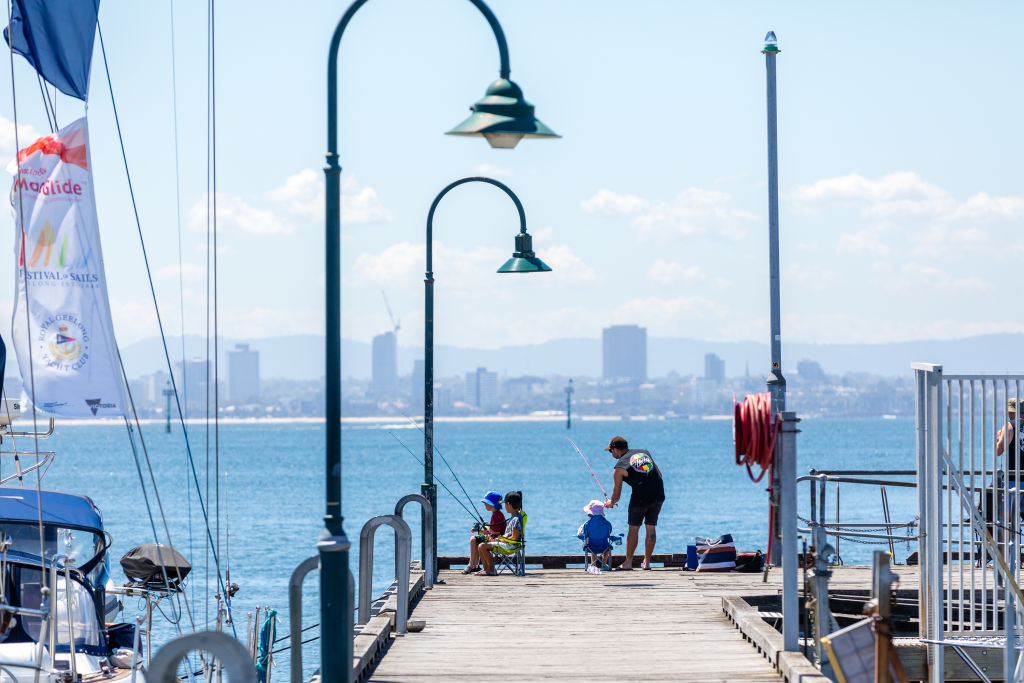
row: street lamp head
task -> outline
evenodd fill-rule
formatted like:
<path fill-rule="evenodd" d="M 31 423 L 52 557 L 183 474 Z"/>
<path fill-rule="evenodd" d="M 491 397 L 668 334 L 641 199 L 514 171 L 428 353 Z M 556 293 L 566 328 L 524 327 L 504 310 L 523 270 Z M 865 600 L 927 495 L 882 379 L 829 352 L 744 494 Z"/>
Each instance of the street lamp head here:
<path fill-rule="evenodd" d="M 556 138 L 560 137 L 534 116 L 534 106 L 525 101 L 521 90 L 517 84 L 505 78 L 500 78 L 489 86 L 483 98 L 470 107 L 473 114 L 446 134 L 465 136 L 484 136 L 493 148 L 512 149 L 523 137 L 546 138 Z"/>
<path fill-rule="evenodd" d="M 780 52 L 777 39 L 774 31 L 770 31 L 765 35 L 764 47 L 762 51 L 764 53 L 776 53 Z"/>
<path fill-rule="evenodd" d="M 515 250 L 511 258 L 496 271 L 500 273 L 520 273 L 549 272 L 553 270 L 537 257 L 532 249 L 532 237 L 526 232 L 521 232 L 516 235 L 515 242 Z"/>

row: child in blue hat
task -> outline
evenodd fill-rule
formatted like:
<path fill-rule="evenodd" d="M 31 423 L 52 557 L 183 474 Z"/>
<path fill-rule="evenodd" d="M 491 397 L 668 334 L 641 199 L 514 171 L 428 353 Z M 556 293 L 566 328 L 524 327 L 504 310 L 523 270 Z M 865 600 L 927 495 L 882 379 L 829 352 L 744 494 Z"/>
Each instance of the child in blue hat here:
<path fill-rule="evenodd" d="M 484 504 L 485 509 L 491 513 L 490 523 L 483 525 L 482 529 L 471 537 L 470 544 L 469 562 L 466 568 L 462 570 L 463 575 L 481 571 L 478 545 L 499 536 L 505 531 L 506 520 L 501 511 L 502 495 L 496 491 L 488 491 L 480 501 Z"/>

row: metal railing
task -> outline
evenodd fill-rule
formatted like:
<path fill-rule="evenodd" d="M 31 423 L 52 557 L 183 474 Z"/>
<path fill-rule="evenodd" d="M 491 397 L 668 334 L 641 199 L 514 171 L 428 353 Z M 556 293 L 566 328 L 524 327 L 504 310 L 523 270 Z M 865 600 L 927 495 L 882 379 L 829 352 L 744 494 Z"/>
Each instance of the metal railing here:
<path fill-rule="evenodd" d="M 1024 375 L 944 375 L 940 365 L 914 364 L 917 398 L 917 447 L 918 499 L 921 520 L 920 565 L 921 578 L 920 605 L 922 640 L 929 643 L 929 681 L 942 681 L 944 668 L 942 650 L 945 641 L 959 642 L 983 634 L 1018 635 L 1021 566 L 1020 549 L 1022 484 L 1020 423 L 1010 425 L 1008 400 L 1019 402 L 1024 393 Z M 1017 671 L 1018 660 L 1013 638 L 1004 638 L 1004 672 Z"/>
<path fill-rule="evenodd" d="M 425 589 L 431 589 L 435 581 L 437 567 L 435 562 L 430 560 L 437 557 L 436 546 L 436 540 L 434 536 L 434 510 L 429 500 L 421 494 L 412 493 L 401 498 L 396 504 L 394 514 L 402 519 L 405 506 L 411 502 L 419 503 L 423 511 L 423 530 L 426 541 L 426 556 L 423 560 Z"/>
<path fill-rule="evenodd" d="M 807 524 L 797 530 L 802 534 L 813 534 L 819 527 L 830 539 L 835 561 L 841 564 L 840 539 L 845 539 L 869 544 L 873 541 L 888 547 L 890 555 L 895 559 L 895 543 L 918 541 L 916 520 L 901 523 L 893 521 L 888 504 L 888 488 L 916 488 L 916 482 L 895 478 L 916 476 L 916 470 L 824 470 L 811 469 L 808 474 L 797 478 L 798 483 L 809 482 L 810 519 L 800 519 Z M 874 486 L 879 488 L 882 520 L 878 521 L 856 522 L 843 522 L 840 513 L 840 484 L 859 486 Z M 826 496 L 829 483 L 833 484 L 835 493 L 835 513 L 830 522 L 826 505 Z M 906 529 L 908 533 L 896 533 L 900 529 Z"/>
<path fill-rule="evenodd" d="M 371 598 L 373 566 L 373 536 L 377 528 L 384 525 L 391 526 L 395 532 L 395 565 L 397 588 L 395 631 L 398 635 L 407 633 L 409 604 L 408 597 L 410 578 L 410 568 L 412 536 L 409 526 L 402 518 L 395 515 L 381 515 L 367 520 L 360 533 L 360 546 L 358 596 L 358 624 L 365 624 L 369 621 Z"/>
<path fill-rule="evenodd" d="M 396 598 L 395 633 L 404 635 L 408 629 L 409 599 L 412 535 L 410 528 L 401 516 L 408 502 L 417 502 L 422 507 L 426 524 L 428 557 L 433 557 L 436 540 L 432 535 L 434 511 L 428 499 L 419 494 L 410 494 L 401 498 L 395 506 L 395 514 L 378 516 L 366 521 L 360 533 L 360 563 L 358 577 L 358 606 L 357 623 L 366 624 L 370 619 L 373 570 L 373 537 L 379 526 L 391 526 L 395 532 L 395 582 L 397 591 Z M 289 582 L 289 626 L 291 683 L 302 683 L 302 588 L 305 577 L 314 570 L 319 568 L 319 555 L 306 559 L 295 568 Z M 431 588 L 435 582 L 435 573 L 429 562 L 424 561 L 424 588 Z M 351 570 L 348 577 L 349 604 L 354 604 L 355 580 Z"/>

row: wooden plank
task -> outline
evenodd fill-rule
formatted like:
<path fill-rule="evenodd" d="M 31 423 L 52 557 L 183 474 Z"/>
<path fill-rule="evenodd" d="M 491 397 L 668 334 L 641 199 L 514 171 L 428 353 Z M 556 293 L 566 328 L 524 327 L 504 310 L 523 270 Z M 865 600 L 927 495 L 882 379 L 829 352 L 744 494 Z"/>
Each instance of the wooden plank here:
<path fill-rule="evenodd" d="M 378 613 L 370 618 L 353 640 L 353 681 L 362 681 L 390 643 L 395 624 L 395 611 L 397 607 L 397 594 L 391 594 Z M 410 583 L 407 598 L 411 613 L 414 605 L 424 592 L 424 573 L 420 570 L 413 570 L 410 574 Z"/>
<path fill-rule="evenodd" d="M 442 572 L 445 582 L 426 594 L 415 609 L 415 618 L 427 620 L 425 631 L 395 640 L 369 679 L 375 681 L 478 680 L 491 664 L 495 648 L 516 653 L 513 666 L 505 674 L 517 681 L 581 681 L 595 678 L 629 681 L 780 681 L 772 664 L 747 643 L 721 611 L 721 593 L 758 585 L 764 588 L 759 574 L 699 574 L 655 567 L 652 571 L 611 572 L 591 576 L 580 569 L 529 570 L 526 577 L 500 577 L 464 576 L 456 572 Z M 777 592 L 777 586 L 768 585 L 768 591 Z"/>

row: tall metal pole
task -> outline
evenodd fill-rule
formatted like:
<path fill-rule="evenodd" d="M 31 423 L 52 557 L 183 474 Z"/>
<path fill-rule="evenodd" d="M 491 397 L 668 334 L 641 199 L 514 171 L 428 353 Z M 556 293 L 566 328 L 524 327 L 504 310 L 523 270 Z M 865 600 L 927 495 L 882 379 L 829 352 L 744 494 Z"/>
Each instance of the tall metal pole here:
<path fill-rule="evenodd" d="M 771 393 L 773 415 L 785 410 L 785 396 L 786 384 L 781 367 L 780 294 L 779 255 L 778 182 L 777 123 L 776 74 L 776 57 L 779 52 L 774 31 L 766 35 L 763 53 L 766 59 L 767 100 L 768 177 L 769 223 L 770 295 L 771 353 L 771 369 L 767 381 L 767 389 Z"/>
<path fill-rule="evenodd" d="M 574 392 L 573 381 L 574 380 L 570 379 L 569 384 L 565 391 L 567 396 L 567 417 L 566 428 L 571 430 L 571 399 Z"/>
<path fill-rule="evenodd" d="M 779 50 L 774 32 L 770 31 L 766 36 L 763 51 L 766 61 L 766 73 L 768 161 L 769 238 L 770 284 L 771 369 L 766 382 L 770 395 L 773 419 L 779 412 L 785 411 L 785 397 L 786 385 L 781 366 L 779 246 L 778 203 L 777 107 L 776 88 L 776 57 Z M 778 510 L 778 498 L 783 483 L 780 477 L 780 468 L 775 467 L 773 477 L 772 488 L 777 498 L 770 503 Z M 782 557 L 781 543 L 773 543 L 770 561 L 773 565 L 779 565 Z M 779 517 L 776 513 L 774 527 L 770 532 L 778 538 Z M 776 440 L 775 463 L 779 462 L 781 442 Z"/>
<path fill-rule="evenodd" d="M 317 545 L 320 558 L 321 632 L 321 680 L 346 683 L 351 679 L 353 659 L 353 608 L 348 592 L 350 542 L 344 532 L 341 499 L 341 369 L 340 222 L 341 199 L 340 184 L 341 168 L 338 155 L 338 57 L 341 38 L 352 17 L 369 0 L 354 0 L 337 24 L 330 43 L 327 76 L 327 147 L 325 173 L 325 319 L 326 325 L 325 356 L 325 410 L 326 430 L 325 439 L 326 483 L 325 527 Z M 510 71 L 507 43 L 495 16 L 483 0 L 468 0 L 485 16 L 498 44 L 501 78 L 508 78 Z M 436 511 L 436 490 L 430 500 Z M 436 575 L 436 556 L 433 560 Z M 425 406 L 430 399 L 425 395 Z"/>
<path fill-rule="evenodd" d="M 166 399 L 166 433 L 171 433 L 171 397 L 173 396 L 174 392 L 170 386 L 170 382 L 167 382 L 167 386 L 162 392 Z"/>
<path fill-rule="evenodd" d="M 437 540 L 437 488 L 434 482 L 433 465 L 433 395 L 434 299 L 434 281 L 432 267 L 432 250 L 433 218 L 437 207 L 443 197 L 454 188 L 470 182 L 482 182 L 493 185 L 501 189 L 513 200 L 520 218 L 520 233 L 526 233 L 525 213 L 519 198 L 504 184 L 488 177 L 468 177 L 450 183 L 434 199 L 429 210 L 426 225 L 425 311 L 424 345 L 424 482 L 421 486 L 422 493 L 430 502 L 434 511 L 432 518 L 433 530 L 433 538 Z M 433 576 L 437 576 L 437 544 L 435 540 L 432 556 L 428 557 L 427 530 L 425 521 L 421 540 L 423 549 L 424 565 L 429 561 L 433 569 Z"/>

